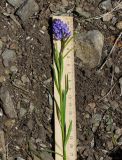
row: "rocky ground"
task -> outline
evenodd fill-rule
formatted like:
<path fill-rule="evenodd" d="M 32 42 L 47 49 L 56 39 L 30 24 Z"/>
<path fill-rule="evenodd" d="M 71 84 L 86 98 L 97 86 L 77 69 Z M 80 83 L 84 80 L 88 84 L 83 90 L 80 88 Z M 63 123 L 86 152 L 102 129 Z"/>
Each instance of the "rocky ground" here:
<path fill-rule="evenodd" d="M 51 95 L 53 86 L 50 66 L 52 62 L 52 44 L 49 31 L 50 25 L 50 17 L 53 15 L 65 14 L 74 16 L 74 30 L 78 33 L 75 39 L 75 60 L 76 94 L 77 126 L 77 144 L 78 160 L 122 160 L 122 40 L 122 2 L 117 0 L 64 0 L 60 1 L 54 0 L 1 0 L 0 5 L 0 160 L 15 160 L 33 160 L 54 160 L 54 155 L 48 152 L 47 149 L 54 150 L 54 136 L 53 109 Z"/>

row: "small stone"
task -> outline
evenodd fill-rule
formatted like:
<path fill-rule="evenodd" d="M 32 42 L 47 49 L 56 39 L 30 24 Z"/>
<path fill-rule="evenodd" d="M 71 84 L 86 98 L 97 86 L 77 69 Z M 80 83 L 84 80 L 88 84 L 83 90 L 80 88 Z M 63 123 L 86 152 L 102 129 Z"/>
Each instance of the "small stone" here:
<path fill-rule="evenodd" d="M 116 26 L 117 28 L 121 30 L 122 28 L 122 21 L 121 21 L 117 23 Z"/>
<path fill-rule="evenodd" d="M 119 80 L 120 86 L 120 91 L 121 89 L 120 96 L 122 96 L 122 76 Z"/>
<path fill-rule="evenodd" d="M 111 20 L 113 18 L 113 14 L 111 13 L 106 13 L 108 14 L 104 14 L 103 19 L 102 17 L 103 21 L 107 22 Z"/>
<path fill-rule="evenodd" d="M 28 75 L 23 75 L 21 78 L 22 82 L 25 84 L 30 82 L 28 77 L 26 76 Z"/>
<path fill-rule="evenodd" d="M 118 128 L 115 132 L 116 138 L 118 139 L 121 135 L 122 137 L 122 128 Z"/>
<path fill-rule="evenodd" d="M 92 121 L 93 126 L 92 131 L 95 132 L 97 128 L 98 127 L 102 117 L 100 114 L 95 114 L 94 116 L 93 114 Z"/>
<path fill-rule="evenodd" d="M 117 66 L 116 65 L 114 71 L 115 69 L 115 73 L 119 74 L 120 72 L 120 68 Z"/>
<path fill-rule="evenodd" d="M 108 149 L 111 150 L 113 149 L 113 145 L 112 141 L 108 141 L 107 144 Z"/>
<path fill-rule="evenodd" d="M 65 7 L 68 6 L 68 0 L 62 0 L 63 7 L 64 5 Z"/>
<path fill-rule="evenodd" d="M 17 157 L 16 160 L 26 160 L 20 157 Z"/>
<path fill-rule="evenodd" d="M 3 46 L 3 43 L 0 38 L 0 50 L 1 50 Z"/>
<path fill-rule="evenodd" d="M 3 43 L 0 38 L 0 55 L 2 52 Z"/>
<path fill-rule="evenodd" d="M 14 50 L 7 49 L 2 53 L 3 63 L 5 67 L 10 67 L 8 66 L 12 64 L 11 63 L 15 62 L 16 58 L 16 54 Z"/>
<path fill-rule="evenodd" d="M 95 68 L 100 63 L 102 52 L 103 45 L 104 41 L 104 37 L 102 33 L 100 31 L 96 30 L 91 30 L 93 31 L 89 31 L 85 34 L 78 34 L 77 38 L 76 36 L 75 47 L 76 55 L 81 61 L 84 66 L 91 68 Z"/>
<path fill-rule="evenodd" d="M 0 155 L 2 156 L 2 160 L 5 160 L 6 158 L 6 149 L 5 140 L 4 131 L 2 130 L 0 130 Z"/>
<path fill-rule="evenodd" d="M 17 8 L 25 2 L 27 0 L 7 0 L 8 3 Z"/>
<path fill-rule="evenodd" d="M 119 108 L 119 104 L 115 101 L 110 101 L 111 107 L 114 109 L 118 109 Z"/>
<path fill-rule="evenodd" d="M 20 118 L 21 118 L 26 114 L 27 110 L 24 108 L 20 108 Z"/>
<path fill-rule="evenodd" d="M 39 11 L 39 7 L 37 3 L 36 4 L 35 0 L 28 0 L 26 4 L 21 6 L 17 11 L 16 14 L 17 15 L 20 17 L 23 22 L 26 22 L 32 15 L 33 17 L 33 14 L 37 13 Z"/>
<path fill-rule="evenodd" d="M 17 114 L 15 109 L 14 104 L 9 92 L 6 87 L 1 87 L 0 92 L 0 98 L 2 102 L 2 106 L 5 113 L 9 118 L 17 118 Z"/>
<path fill-rule="evenodd" d="M 91 16 L 91 14 L 90 13 L 85 11 L 80 7 L 76 7 L 76 12 L 80 14 L 80 16 L 82 16 L 86 18 L 92 17 Z"/>
<path fill-rule="evenodd" d="M 2 83 L 6 81 L 6 80 L 5 76 L 1 75 L 0 78 L 0 83 Z"/>
<path fill-rule="evenodd" d="M 16 73 L 17 73 L 18 69 L 16 66 L 11 66 L 10 69 L 11 72 Z"/>
<path fill-rule="evenodd" d="M 27 123 L 28 128 L 31 130 L 33 129 L 33 120 L 31 118 Z"/>
<path fill-rule="evenodd" d="M 29 112 L 32 113 L 35 108 L 34 104 L 31 102 L 30 101 L 30 105 Z"/>
<path fill-rule="evenodd" d="M 4 124 L 7 128 L 11 129 L 15 124 L 15 120 L 13 119 L 10 119 L 6 120 Z"/>
<path fill-rule="evenodd" d="M 3 112 L 1 108 L 0 109 L 0 117 L 3 117 Z"/>
<path fill-rule="evenodd" d="M 49 105 L 52 106 L 53 106 L 53 102 L 52 97 L 49 93 Z"/>
<path fill-rule="evenodd" d="M 100 8 L 104 9 L 105 10 L 111 10 L 112 6 L 111 0 L 105 0 L 100 3 Z"/>
<path fill-rule="evenodd" d="M 46 152 L 42 152 L 41 154 L 40 152 L 40 156 L 42 160 L 54 160 L 52 156 L 50 156 L 52 155 Z"/>

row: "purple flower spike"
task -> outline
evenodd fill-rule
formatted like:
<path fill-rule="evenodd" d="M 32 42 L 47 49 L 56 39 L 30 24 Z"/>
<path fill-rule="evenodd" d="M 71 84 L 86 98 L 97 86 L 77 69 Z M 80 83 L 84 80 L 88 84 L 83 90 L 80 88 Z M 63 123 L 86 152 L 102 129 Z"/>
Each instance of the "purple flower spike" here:
<path fill-rule="evenodd" d="M 71 31 L 70 33 L 68 25 L 59 19 L 55 19 L 53 22 L 52 29 L 54 37 L 56 40 L 62 40 L 70 37 L 71 35 Z"/>

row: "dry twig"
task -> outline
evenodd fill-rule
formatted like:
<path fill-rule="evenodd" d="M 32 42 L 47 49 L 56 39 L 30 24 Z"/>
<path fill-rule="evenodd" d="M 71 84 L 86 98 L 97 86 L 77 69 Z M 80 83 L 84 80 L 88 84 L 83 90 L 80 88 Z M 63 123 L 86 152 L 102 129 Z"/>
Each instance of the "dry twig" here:
<path fill-rule="evenodd" d="M 122 36 L 122 32 L 121 31 L 115 42 L 111 50 L 106 59 L 99 69 L 100 70 L 102 70 L 106 63 L 109 58 L 113 52 L 117 43 L 121 37 Z"/>

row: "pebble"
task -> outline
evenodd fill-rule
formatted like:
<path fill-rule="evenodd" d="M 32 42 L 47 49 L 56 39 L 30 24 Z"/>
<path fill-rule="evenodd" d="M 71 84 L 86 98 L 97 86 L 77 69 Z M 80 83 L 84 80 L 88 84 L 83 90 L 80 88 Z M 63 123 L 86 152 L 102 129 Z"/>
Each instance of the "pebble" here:
<path fill-rule="evenodd" d="M 120 87 L 121 93 L 120 91 L 120 96 L 122 96 L 122 76 L 119 80 Z"/>
<path fill-rule="evenodd" d="M 15 124 L 15 119 L 10 119 L 12 120 L 9 119 L 7 120 L 6 120 L 4 124 L 7 128 L 7 129 L 11 129 Z"/>
<path fill-rule="evenodd" d="M 26 160 L 20 157 L 17 157 L 16 160 Z"/>
<path fill-rule="evenodd" d="M 30 82 L 28 77 L 26 76 L 28 75 L 23 75 L 21 78 L 22 82 L 25 84 Z"/>
<path fill-rule="evenodd" d="M 9 92 L 6 87 L 1 87 L 0 92 L 0 98 L 2 102 L 2 106 L 5 113 L 9 118 L 17 118 L 17 115 L 14 104 Z"/>
<path fill-rule="evenodd" d="M 95 132 L 97 128 L 98 127 L 102 117 L 100 114 L 95 114 L 94 116 L 93 114 L 92 121 L 93 126 L 92 131 Z"/>
<path fill-rule="evenodd" d="M 17 8 L 25 2 L 27 0 L 7 0 L 8 3 Z"/>
<path fill-rule="evenodd" d="M 53 106 L 53 100 L 51 95 L 49 93 L 48 99 L 49 97 L 49 105 L 52 106 Z"/>
<path fill-rule="evenodd" d="M 30 119 L 27 123 L 28 128 L 31 130 L 33 129 L 34 123 L 32 119 Z"/>
<path fill-rule="evenodd" d="M 62 2 L 63 6 L 67 7 L 68 5 L 68 0 L 62 0 Z"/>
<path fill-rule="evenodd" d="M 3 63 L 5 67 L 9 67 L 11 63 L 15 62 L 16 58 L 16 52 L 14 50 L 6 49 L 2 54 Z"/>
<path fill-rule="evenodd" d="M 2 83 L 6 81 L 6 80 L 5 76 L 1 75 L 0 78 L 0 83 Z"/>
<path fill-rule="evenodd" d="M 21 118 L 26 114 L 27 110 L 25 108 L 21 107 L 20 110 L 20 118 Z"/>
<path fill-rule="evenodd" d="M 106 13 L 108 14 L 104 14 L 103 18 L 102 18 L 104 22 L 108 22 L 109 21 L 113 18 L 113 14 L 111 13 Z"/>
<path fill-rule="evenodd" d="M 50 156 L 52 155 L 46 152 L 42 152 L 41 154 L 40 152 L 40 156 L 42 160 L 54 160 L 52 156 Z"/>
<path fill-rule="evenodd" d="M 117 66 L 116 65 L 114 69 L 116 74 L 119 74 L 120 72 L 120 68 Z"/>
<path fill-rule="evenodd" d="M 31 101 L 30 103 L 29 112 L 32 113 L 34 111 L 35 107 L 33 103 Z"/>
<path fill-rule="evenodd" d="M 113 145 L 112 141 L 108 141 L 107 144 L 108 149 L 111 150 L 113 149 Z"/>
<path fill-rule="evenodd" d="M 122 21 L 119 21 L 116 25 L 117 28 L 121 30 L 122 28 Z"/>
<path fill-rule="evenodd" d="M 75 49 L 76 55 L 81 61 L 84 66 L 88 68 L 95 68 L 100 62 L 102 54 L 102 50 L 104 42 L 104 37 L 102 33 L 100 31 L 96 30 L 91 30 L 93 31 L 89 31 L 85 34 L 80 34 L 80 32 L 76 38 L 75 45 Z"/>
<path fill-rule="evenodd" d="M 3 117 L 3 112 L 1 108 L 0 109 L 0 117 Z"/>
<path fill-rule="evenodd" d="M 92 17 L 91 16 L 91 14 L 90 13 L 85 11 L 80 7 L 76 7 L 76 12 L 80 14 L 80 16 L 82 16 L 86 18 Z"/>
<path fill-rule="evenodd" d="M 16 73 L 17 73 L 18 69 L 16 66 L 11 66 L 10 69 L 11 72 Z"/>
<path fill-rule="evenodd" d="M 0 55 L 2 52 L 3 42 L 0 40 Z"/>
<path fill-rule="evenodd" d="M 113 7 L 112 6 L 111 0 L 105 0 L 101 2 L 99 6 L 101 6 L 99 7 L 105 10 L 109 10 Z"/>
<path fill-rule="evenodd" d="M 33 14 L 37 13 L 39 11 L 39 7 L 37 3 L 36 4 L 35 0 L 28 0 L 26 4 L 22 6 L 17 10 L 16 15 L 18 15 L 21 19 L 24 23 L 25 22 L 32 16 L 33 16 Z"/>
<path fill-rule="evenodd" d="M 6 158 L 6 149 L 5 140 L 4 131 L 0 129 L 0 157 L 2 157 L 2 160 L 5 160 Z"/>

